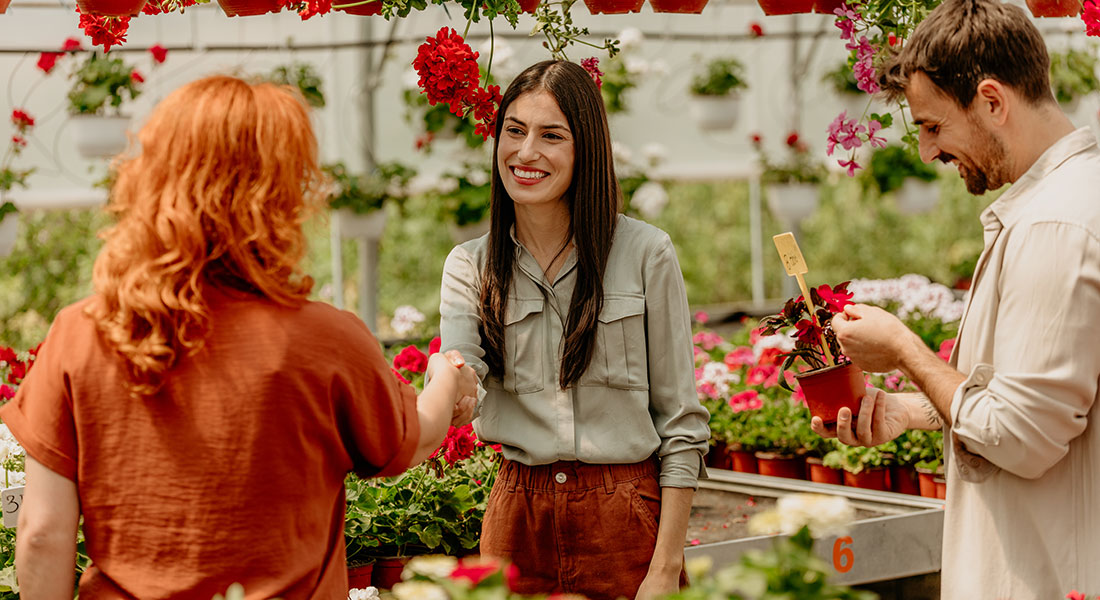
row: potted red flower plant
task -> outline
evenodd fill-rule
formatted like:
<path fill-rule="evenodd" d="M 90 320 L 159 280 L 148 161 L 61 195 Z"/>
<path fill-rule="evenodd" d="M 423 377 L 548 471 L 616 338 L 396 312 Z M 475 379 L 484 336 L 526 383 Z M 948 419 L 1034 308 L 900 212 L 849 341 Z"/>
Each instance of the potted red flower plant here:
<path fill-rule="evenodd" d="M 784 354 L 783 371 L 789 371 L 800 358 L 810 369 L 794 375 L 800 387 L 812 415 L 822 418 L 826 426 L 835 426 L 839 409 L 846 406 L 852 411 L 853 427 L 865 392 L 865 382 L 862 371 L 842 356 L 839 344 L 831 327 L 831 318 L 852 303 L 852 293 L 847 290 L 848 281 L 833 287 L 826 285 L 810 289 L 812 312 L 802 296 L 787 301 L 780 313 L 761 319 L 761 335 L 774 335 L 794 329 L 796 341 L 795 348 Z M 783 388 L 793 392 L 785 377 L 779 377 L 779 383 Z"/>

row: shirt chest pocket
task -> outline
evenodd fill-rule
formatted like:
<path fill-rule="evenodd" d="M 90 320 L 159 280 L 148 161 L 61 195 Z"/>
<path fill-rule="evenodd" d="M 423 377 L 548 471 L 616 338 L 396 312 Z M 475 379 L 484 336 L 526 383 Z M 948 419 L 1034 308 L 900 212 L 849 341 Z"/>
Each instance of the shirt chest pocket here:
<path fill-rule="evenodd" d="M 544 298 L 509 298 L 505 313 L 505 371 L 502 385 L 506 391 L 519 394 L 537 392 L 544 389 L 544 360 L 546 344 L 546 321 L 544 317 L 545 303 Z"/>
<path fill-rule="evenodd" d="M 580 381 L 580 385 L 604 386 L 621 389 L 648 390 L 647 344 L 645 324 L 645 297 L 639 294 L 605 294 L 597 330 L 596 348 L 587 371 Z"/>

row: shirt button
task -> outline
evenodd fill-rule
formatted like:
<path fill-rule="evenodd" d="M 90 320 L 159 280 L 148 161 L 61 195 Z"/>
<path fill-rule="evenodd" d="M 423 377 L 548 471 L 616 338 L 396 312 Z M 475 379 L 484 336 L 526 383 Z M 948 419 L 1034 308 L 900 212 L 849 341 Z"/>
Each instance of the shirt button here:
<path fill-rule="evenodd" d="M 562 472 L 558 472 L 554 477 L 555 481 L 559 484 L 564 484 L 567 480 L 567 475 Z"/>

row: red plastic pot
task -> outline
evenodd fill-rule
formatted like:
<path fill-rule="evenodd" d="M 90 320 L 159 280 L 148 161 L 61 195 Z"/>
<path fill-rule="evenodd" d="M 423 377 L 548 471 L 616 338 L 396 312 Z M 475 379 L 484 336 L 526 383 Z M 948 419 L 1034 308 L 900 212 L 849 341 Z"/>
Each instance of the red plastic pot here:
<path fill-rule="evenodd" d="M 853 473 L 846 471 L 843 474 L 845 485 L 858 488 L 885 491 L 890 491 L 890 487 L 887 479 L 888 469 L 881 467 L 875 468 L 866 468 L 858 473 Z"/>
<path fill-rule="evenodd" d="M 736 472 L 749 473 L 755 474 L 759 473 L 759 467 L 757 459 L 753 452 L 741 450 L 733 450 L 727 448 L 727 454 L 729 461 L 730 469 Z"/>
<path fill-rule="evenodd" d="M 348 575 L 348 587 L 349 591 L 353 589 L 364 589 L 372 585 L 372 581 L 373 563 L 353 567 L 349 566 L 347 571 Z"/>
<path fill-rule="evenodd" d="M 845 0 L 814 0 L 813 12 L 821 14 L 826 14 L 833 15 L 835 10 L 845 8 L 846 4 Z"/>
<path fill-rule="evenodd" d="M 804 13 L 812 13 L 815 0 L 757 0 L 765 15 L 782 15 Z"/>
<path fill-rule="evenodd" d="M 911 466 L 903 465 L 892 465 L 890 469 L 891 490 L 895 492 L 913 495 L 920 495 L 920 490 L 917 473 Z"/>
<path fill-rule="evenodd" d="M 856 418 L 859 412 L 862 399 L 866 393 L 866 385 L 862 371 L 852 363 L 836 365 L 803 373 L 795 376 L 805 397 L 812 416 L 820 417 L 827 426 L 836 424 L 838 411 L 843 407 L 848 407 L 852 412 L 853 419 L 852 424 L 854 430 Z"/>
<path fill-rule="evenodd" d="M 218 0 L 219 4 L 227 16 L 231 17 L 238 16 L 252 16 L 281 11 L 281 7 L 276 0 Z"/>
<path fill-rule="evenodd" d="M 921 468 L 916 468 L 918 479 L 919 492 L 922 497 L 935 498 L 943 498 L 937 492 L 936 478 L 942 476 L 942 467 L 935 472 Z"/>
<path fill-rule="evenodd" d="M 1026 0 L 1027 6 L 1035 17 L 1071 17 L 1076 16 L 1081 12 L 1082 6 L 1081 0 Z"/>
<path fill-rule="evenodd" d="M 805 458 L 801 456 L 782 455 L 770 452 L 755 452 L 758 466 L 759 474 L 777 477 L 796 479 L 806 479 L 806 465 Z"/>
<path fill-rule="evenodd" d="M 707 466 L 720 469 L 730 469 L 729 458 L 727 452 L 727 445 L 721 441 L 717 441 L 710 448 L 705 458 L 705 462 Z"/>
<path fill-rule="evenodd" d="M 111 16 L 115 17 L 124 16 L 137 16 L 148 0 L 77 0 L 78 7 L 81 14 L 100 16 Z"/>
<path fill-rule="evenodd" d="M 645 0 L 584 0 L 586 6 L 589 10 L 591 14 L 624 14 L 634 12 L 639 12 Z"/>
<path fill-rule="evenodd" d="M 650 0 L 650 4 L 654 11 L 658 13 L 700 14 L 709 1 L 707 0 Z"/>
<path fill-rule="evenodd" d="M 333 8 L 351 15 L 368 16 L 379 15 L 381 12 L 382 4 L 381 0 L 373 0 L 364 4 L 358 4 L 354 6 L 350 6 L 343 8 Z M 352 4 L 363 0 L 334 0 L 333 5 Z"/>
<path fill-rule="evenodd" d="M 534 14 L 537 7 L 540 3 L 540 0 L 518 0 L 521 10 L 526 13 Z"/>
<path fill-rule="evenodd" d="M 946 499 L 947 485 L 946 478 L 940 475 L 933 476 L 936 498 L 941 499 Z"/>
<path fill-rule="evenodd" d="M 402 582 L 401 574 L 405 566 L 409 559 L 408 557 L 397 557 L 393 558 L 385 558 L 377 560 L 374 564 L 371 581 L 373 586 L 379 589 L 389 590 L 397 583 Z"/>
<path fill-rule="evenodd" d="M 844 485 L 843 471 L 823 465 L 822 459 L 814 457 L 808 457 L 806 461 L 809 480 L 818 483 L 823 483 L 837 485 Z"/>
<path fill-rule="evenodd" d="M 4 14 L 10 4 L 11 0 L 0 0 L 0 14 Z"/>

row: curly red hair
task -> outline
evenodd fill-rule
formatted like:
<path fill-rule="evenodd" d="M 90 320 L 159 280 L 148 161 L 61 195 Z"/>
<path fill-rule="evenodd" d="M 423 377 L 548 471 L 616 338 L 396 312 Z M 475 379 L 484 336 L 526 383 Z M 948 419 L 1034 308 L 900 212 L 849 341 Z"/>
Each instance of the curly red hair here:
<path fill-rule="evenodd" d="M 95 295 L 87 310 L 107 343 L 125 359 L 133 394 L 152 395 L 161 387 L 164 374 L 183 356 L 200 350 L 211 318 L 205 293 L 210 287 L 240 289 L 289 307 L 303 304 L 314 282 L 298 269 L 306 248 L 302 224 L 318 205 L 322 176 L 317 163 L 317 144 L 304 102 L 290 89 L 266 83 L 252 84 L 229 76 L 214 76 L 195 81 L 173 92 L 158 105 L 139 134 L 140 153 L 120 163 L 108 210 L 118 216 L 118 223 L 101 234 L 106 243 L 95 261 L 93 279 Z"/>

